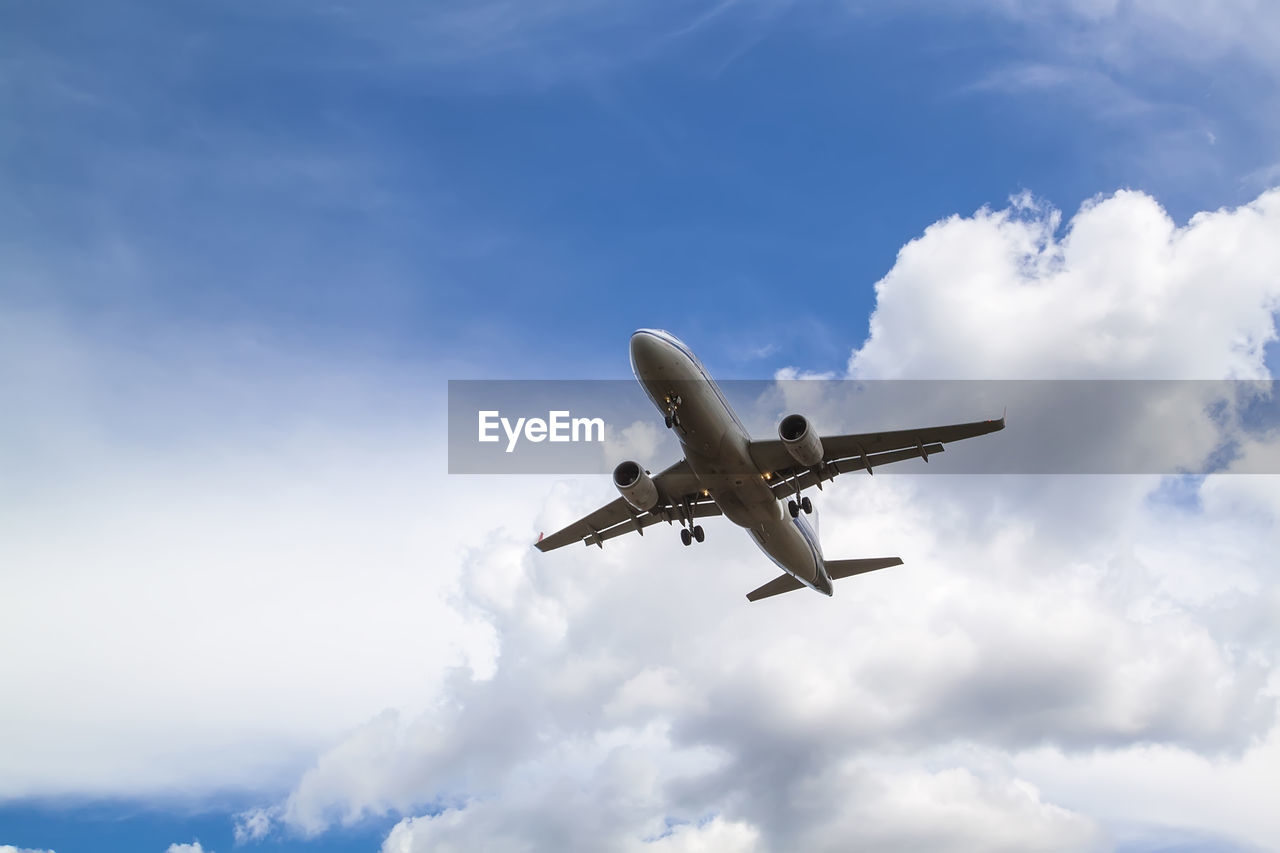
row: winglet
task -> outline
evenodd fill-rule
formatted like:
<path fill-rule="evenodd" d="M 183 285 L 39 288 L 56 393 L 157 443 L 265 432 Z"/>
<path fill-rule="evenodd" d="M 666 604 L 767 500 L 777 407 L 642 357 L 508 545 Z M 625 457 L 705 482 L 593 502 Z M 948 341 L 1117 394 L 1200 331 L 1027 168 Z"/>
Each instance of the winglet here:
<path fill-rule="evenodd" d="M 536 541 L 535 544 L 541 543 L 544 537 L 544 533 L 540 532 Z"/>

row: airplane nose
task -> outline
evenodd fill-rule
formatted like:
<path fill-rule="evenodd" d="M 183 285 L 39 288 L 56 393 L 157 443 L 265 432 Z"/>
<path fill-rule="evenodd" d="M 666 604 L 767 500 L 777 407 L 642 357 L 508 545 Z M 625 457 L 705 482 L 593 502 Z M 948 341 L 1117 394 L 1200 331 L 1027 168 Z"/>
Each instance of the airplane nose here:
<path fill-rule="evenodd" d="M 649 373 L 647 369 L 654 365 L 663 350 L 664 342 L 649 329 L 641 329 L 632 334 L 630 341 L 630 355 L 633 371 L 638 375 Z"/>

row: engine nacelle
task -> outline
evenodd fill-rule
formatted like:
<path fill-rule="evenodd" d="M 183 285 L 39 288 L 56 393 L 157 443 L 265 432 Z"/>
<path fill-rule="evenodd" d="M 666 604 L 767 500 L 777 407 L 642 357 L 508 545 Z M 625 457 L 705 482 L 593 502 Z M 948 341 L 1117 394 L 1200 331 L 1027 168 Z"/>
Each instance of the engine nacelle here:
<path fill-rule="evenodd" d="M 613 474 L 614 483 L 623 498 L 638 511 L 644 512 L 653 509 L 660 501 L 655 483 L 645 470 L 635 461 L 624 461 L 615 467 Z"/>
<path fill-rule="evenodd" d="M 812 468 L 822 464 L 823 452 L 820 439 L 805 417 L 799 414 L 791 414 L 781 420 L 778 431 L 779 436 L 790 455 L 801 465 Z"/>

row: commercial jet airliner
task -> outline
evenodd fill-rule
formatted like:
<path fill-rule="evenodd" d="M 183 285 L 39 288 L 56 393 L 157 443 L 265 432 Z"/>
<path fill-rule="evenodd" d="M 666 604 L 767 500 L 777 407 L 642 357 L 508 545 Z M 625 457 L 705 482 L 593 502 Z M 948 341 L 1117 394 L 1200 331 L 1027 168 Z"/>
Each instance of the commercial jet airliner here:
<path fill-rule="evenodd" d="M 634 374 L 679 440 L 686 456 L 654 477 L 636 461 L 622 461 L 613 471 L 613 482 L 622 496 L 550 536 L 539 537 L 536 547 L 545 552 L 577 541 L 602 547 L 605 540 L 661 522 L 679 523 L 683 545 L 704 541 L 705 534 L 697 519 L 722 515 L 746 530 L 758 546 L 784 573 L 746 595 L 752 601 L 807 587 L 831 597 L 834 580 L 903 563 L 898 557 L 825 561 L 816 533 L 804 516 L 812 512 L 812 501 L 802 492 L 844 473 L 914 458 L 924 459 L 943 450 L 943 444 L 1004 429 L 1005 419 L 896 431 L 819 437 L 804 416 L 792 413 L 781 419 L 777 439 L 753 440 L 705 368 L 684 343 L 665 331 L 640 329 L 631 336 L 630 355 Z"/>

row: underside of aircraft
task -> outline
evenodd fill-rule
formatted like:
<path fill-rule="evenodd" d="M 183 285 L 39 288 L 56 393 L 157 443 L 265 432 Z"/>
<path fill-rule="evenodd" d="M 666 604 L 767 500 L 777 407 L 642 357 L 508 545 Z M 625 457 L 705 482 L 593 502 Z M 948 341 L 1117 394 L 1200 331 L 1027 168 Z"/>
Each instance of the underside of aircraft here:
<path fill-rule="evenodd" d="M 722 515 L 743 529 L 784 573 L 747 594 L 751 602 L 806 587 L 830 596 L 835 580 L 903 563 L 898 557 L 825 561 L 816 532 L 805 517 L 813 511 L 812 501 L 804 492 L 852 471 L 872 472 L 879 466 L 941 453 L 947 443 L 1003 430 L 1005 419 L 871 433 L 819 436 L 805 416 L 791 413 L 780 421 L 777 438 L 752 439 L 712 378 L 687 346 L 667 332 L 642 328 L 631 336 L 631 363 L 637 379 L 681 443 L 685 456 L 654 476 L 636 461 L 623 461 L 612 471 L 618 498 L 551 535 L 539 537 L 535 547 L 545 552 L 576 542 L 602 547 L 605 541 L 632 532 L 641 533 L 656 523 L 680 524 L 681 541 L 687 546 L 706 539 L 700 519 Z"/>

